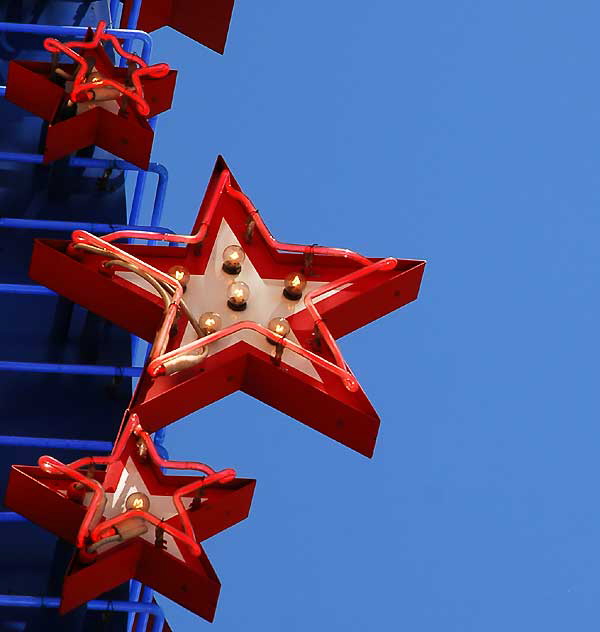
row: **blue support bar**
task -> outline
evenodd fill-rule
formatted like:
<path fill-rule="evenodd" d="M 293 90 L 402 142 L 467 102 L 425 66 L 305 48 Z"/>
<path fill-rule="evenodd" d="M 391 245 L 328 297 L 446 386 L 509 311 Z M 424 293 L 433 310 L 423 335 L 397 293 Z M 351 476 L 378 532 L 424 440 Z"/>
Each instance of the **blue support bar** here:
<path fill-rule="evenodd" d="M 16 294 L 57 296 L 55 292 L 43 286 L 35 285 L 1 283 L 0 286 L 0 293 Z"/>
<path fill-rule="evenodd" d="M 109 10 L 110 10 L 111 23 L 111 27 L 114 27 L 116 24 L 118 16 L 118 10 L 120 2 L 120 0 L 110 0 Z"/>
<path fill-rule="evenodd" d="M 146 632 L 149 617 L 148 613 L 142 613 L 138 615 L 135 632 Z M 152 603 L 153 597 L 153 590 L 148 586 L 144 585 L 142 588 L 142 593 L 140 601 L 142 603 L 148 604 Z"/>
<path fill-rule="evenodd" d="M 88 609 L 98 611 L 132 612 L 153 614 L 156 617 L 164 619 L 162 612 L 159 606 L 151 603 L 144 603 L 116 600 L 92 600 L 87 603 Z M 20 595 L 6 595 L 0 595 L 0 607 L 51 608 L 58 608 L 60 605 L 60 597 L 43 597 Z"/>
<path fill-rule="evenodd" d="M 2 511 L 4 512 L 0 512 L 0 523 L 24 522 L 28 522 L 28 520 L 19 514 L 14 512 L 6 511 Z"/>
<path fill-rule="evenodd" d="M 0 228 L 9 228 L 71 232 L 78 229 L 85 230 L 91 233 L 102 234 L 123 230 L 129 230 L 152 231 L 165 234 L 174 234 L 172 230 L 164 227 L 117 224 L 89 223 L 68 221 L 46 220 L 27 219 L 7 217 L 0 217 Z"/>
<path fill-rule="evenodd" d="M 0 371 L 47 373 L 72 374 L 77 375 L 97 375 L 121 377 L 139 377 L 143 371 L 143 367 L 136 367 L 130 366 L 126 367 L 90 365 L 66 364 L 39 363 L 33 362 L 22 362 L 0 361 Z"/>
<path fill-rule="evenodd" d="M 78 26 L 62 26 L 18 23 L 4 22 L 0 22 L 0 32 L 8 32 L 25 33 L 56 37 L 81 38 L 85 37 L 88 27 Z M 117 36 L 119 39 L 132 40 L 139 39 L 142 43 L 142 51 L 140 55 L 145 62 L 149 62 L 152 48 L 152 40 L 148 33 L 139 30 L 125 29 L 107 29 L 105 33 Z"/>
<path fill-rule="evenodd" d="M 136 601 L 136 602 L 140 600 L 140 596 L 142 585 L 138 580 L 131 580 L 130 585 L 130 591 L 129 595 L 130 601 Z M 127 632 L 132 632 L 133 628 L 133 624 L 135 615 L 133 612 L 128 614 L 127 628 Z"/>
<path fill-rule="evenodd" d="M 110 452 L 113 446 L 112 442 L 107 441 L 91 440 L 68 439 L 24 436 L 14 436 L 0 435 L 0 446 L 40 447 L 42 448 L 61 449 L 86 450 L 94 452 Z"/>
<path fill-rule="evenodd" d="M 158 179 L 151 222 L 152 226 L 160 224 L 162 216 L 168 181 L 168 171 L 164 166 L 158 163 L 150 163 L 147 171 L 158 174 Z M 121 160 L 115 160 L 92 158 L 71 157 L 68 164 L 73 167 L 80 168 L 111 168 L 128 171 L 137 171 L 140 175 L 146 172 L 131 163 Z M 43 164 L 43 155 L 12 152 L 0 152 L 0 161 L 36 164 Z M 143 190 L 143 185 L 140 185 L 141 190 L 137 196 L 137 203 L 135 192 L 132 206 L 130 223 L 136 223 L 139 216 Z"/>

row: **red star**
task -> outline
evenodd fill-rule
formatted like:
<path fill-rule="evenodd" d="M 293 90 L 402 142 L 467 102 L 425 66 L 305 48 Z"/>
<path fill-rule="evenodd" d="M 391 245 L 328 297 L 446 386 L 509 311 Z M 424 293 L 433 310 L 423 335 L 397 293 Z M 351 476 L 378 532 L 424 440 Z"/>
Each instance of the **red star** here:
<path fill-rule="evenodd" d="M 134 396 L 132 409 L 140 413 L 145 428 L 153 430 L 241 389 L 365 455 L 372 453 L 380 421 L 340 354 L 335 339 L 417 298 L 424 265 L 421 260 L 369 259 L 345 250 L 276 243 L 247 197 L 243 194 L 222 159 L 218 160 L 190 238 L 136 233 L 138 237 L 185 241 L 187 248 L 112 245 L 113 240 L 135 234 L 118 232 L 101 239 L 80 231 L 73 234 L 74 244 L 44 240 L 36 241 L 30 273 L 33 279 L 155 344 L 151 360 Z M 190 272 L 183 298 L 195 320 L 205 312 L 217 312 L 222 318 L 222 328 L 199 339 L 179 303 L 183 287 L 165 272 L 178 264 Z M 223 248 L 232 245 L 243 249 L 245 256 L 240 272 L 231 276 L 221 269 Z M 233 281 L 246 283 L 251 292 L 244 311 L 232 311 L 226 297 Z M 301 300 L 292 300 L 283 291 L 285 278 L 305 275 L 307 283 Z M 170 288 L 169 297 L 158 298 L 157 291 L 133 272 L 131 266 Z M 291 331 L 282 338 L 266 327 L 273 317 L 285 317 Z M 106 263 L 106 256 L 98 247 L 127 264 Z"/>
<path fill-rule="evenodd" d="M 187 0 L 144 0 L 142 5 L 136 27 L 150 33 L 164 26 L 169 26 L 196 41 L 218 52 L 223 54 L 233 8 L 234 0 L 204 0 L 200 2 L 191 2 Z M 132 0 L 124 0 L 123 11 L 121 21 L 121 28 L 127 28 L 130 10 L 133 3 Z"/>
<path fill-rule="evenodd" d="M 235 471 L 228 469 L 218 472 L 203 464 L 162 460 L 147 433 L 141 429 L 137 415 L 132 413 L 110 456 L 84 458 L 67 465 L 45 455 L 39 459 L 39 467 L 12 466 L 5 504 L 34 522 L 75 545 L 78 549 L 64 583 L 60 612 L 66 612 L 131 578 L 136 578 L 201 616 L 213 620 L 220 584 L 199 542 L 241 521 L 248 515 L 255 481 L 235 478 Z M 203 477 L 165 476 L 160 468 L 191 469 L 204 473 Z"/>
<path fill-rule="evenodd" d="M 51 162 L 90 145 L 96 145 L 142 168 L 148 167 L 154 133 L 146 119 L 171 108 L 177 73 L 164 64 L 149 66 L 139 57 L 124 51 L 115 37 L 104 33 L 105 23 L 100 21 L 94 36 L 90 29 L 87 41 L 62 43 L 52 38 L 44 40 L 45 47 L 54 54 L 64 53 L 76 62 L 69 64 L 23 61 L 11 61 L 9 65 L 6 95 L 7 99 L 49 122 L 43 161 Z M 103 45 L 108 40 L 119 53 L 128 59 L 129 68 L 115 68 Z"/>

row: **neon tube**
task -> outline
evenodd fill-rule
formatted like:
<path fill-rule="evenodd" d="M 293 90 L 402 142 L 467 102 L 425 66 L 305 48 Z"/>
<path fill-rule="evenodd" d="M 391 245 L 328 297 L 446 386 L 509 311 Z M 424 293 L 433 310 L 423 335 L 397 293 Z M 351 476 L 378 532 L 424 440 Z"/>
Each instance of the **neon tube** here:
<path fill-rule="evenodd" d="M 93 494 L 92 499 L 83 520 L 77 535 L 76 544 L 79 549 L 83 548 L 85 543 L 85 535 L 90 531 L 92 522 L 98 515 L 101 501 L 104 497 L 104 489 L 98 481 L 85 475 L 50 456 L 45 455 L 38 458 L 38 465 L 45 471 L 51 473 L 55 471 L 66 475 L 89 489 Z"/>
<path fill-rule="evenodd" d="M 44 42 L 44 48 L 49 52 L 55 54 L 63 53 L 79 65 L 73 83 L 70 95 L 74 103 L 86 100 L 88 91 L 107 86 L 112 87 L 124 96 L 135 102 L 139 113 L 145 117 L 149 114 L 150 108 L 147 102 L 143 97 L 143 88 L 141 82 L 141 76 L 147 76 L 157 78 L 165 77 L 170 71 L 168 64 L 162 63 L 149 66 L 146 62 L 139 57 L 123 49 L 118 39 L 113 35 L 105 33 L 106 22 L 102 19 L 97 26 L 92 40 L 88 41 L 82 40 L 62 42 L 53 38 L 47 38 Z M 88 74 L 91 70 L 85 58 L 77 53 L 73 49 L 94 50 L 101 46 L 104 41 L 109 42 L 117 53 L 128 62 L 138 63 L 138 67 L 130 73 L 130 79 L 133 85 L 131 89 L 120 82 L 103 77 L 96 83 L 86 80 Z"/>
<path fill-rule="evenodd" d="M 147 371 L 153 378 L 164 374 L 164 362 L 183 354 L 198 350 L 227 336 L 243 330 L 252 330 L 264 336 L 303 357 L 313 363 L 333 373 L 342 379 L 347 389 L 355 393 L 358 389 L 358 382 L 346 368 L 341 367 L 302 347 L 287 338 L 283 338 L 260 324 L 250 321 L 243 321 L 233 324 L 226 328 L 204 337 L 153 359 L 147 366 Z"/>
<path fill-rule="evenodd" d="M 290 244 L 278 241 L 273 237 L 255 208 L 246 196 L 232 187 L 230 183 L 230 174 L 229 170 L 223 170 L 220 175 L 215 188 L 215 192 L 210 201 L 198 231 L 195 235 L 160 235 L 142 232 L 137 234 L 133 231 L 119 231 L 103 236 L 103 240 L 111 242 L 117 239 L 126 238 L 156 239 L 164 241 L 188 244 L 196 244 L 201 242 L 206 235 L 211 220 L 221 195 L 225 192 L 242 204 L 247 213 L 255 222 L 257 228 L 265 240 L 275 249 L 288 252 L 295 252 L 305 254 L 311 253 L 332 256 L 336 256 L 355 261 L 362 265 L 369 265 L 373 263 L 367 258 L 350 250 L 346 249 Z"/>
<path fill-rule="evenodd" d="M 162 354 L 167 345 L 169 333 L 174 322 L 180 301 L 183 295 L 183 288 L 177 280 L 166 273 L 143 262 L 113 245 L 85 231 L 78 230 L 73 232 L 73 242 L 88 244 L 104 249 L 122 259 L 134 265 L 143 271 L 173 287 L 174 291 L 169 307 L 166 312 L 162 325 L 157 333 L 151 353 L 151 358 L 156 356 Z"/>
<path fill-rule="evenodd" d="M 136 414 L 131 414 L 110 455 L 105 457 L 84 457 L 66 465 L 52 457 L 42 456 L 38 461 L 40 467 L 50 472 L 54 469 L 81 483 L 94 486 L 94 493 L 87 508 L 86 514 L 80 526 L 77 537 L 77 547 L 83 550 L 88 534 L 95 543 L 107 536 L 105 531 L 130 518 L 141 518 L 154 525 L 162 528 L 173 537 L 185 543 L 191 550 L 194 555 L 200 555 L 202 550 L 195 540 L 194 531 L 182 501 L 181 497 L 205 486 L 215 483 L 225 483 L 235 479 L 236 472 L 230 468 L 217 472 L 203 463 L 180 461 L 169 461 L 161 458 L 148 433 L 143 430 Z M 107 466 L 118 461 L 127 442 L 132 433 L 141 438 L 148 450 L 149 456 L 157 466 L 172 469 L 181 469 L 199 471 L 208 476 L 191 483 L 175 491 L 173 495 L 173 500 L 183 526 L 183 531 L 164 523 L 152 514 L 141 510 L 130 510 L 108 520 L 103 521 L 92 526 L 94 520 L 102 510 L 101 503 L 104 498 L 103 488 L 98 482 L 83 475 L 77 470 L 92 465 L 102 465 Z"/>

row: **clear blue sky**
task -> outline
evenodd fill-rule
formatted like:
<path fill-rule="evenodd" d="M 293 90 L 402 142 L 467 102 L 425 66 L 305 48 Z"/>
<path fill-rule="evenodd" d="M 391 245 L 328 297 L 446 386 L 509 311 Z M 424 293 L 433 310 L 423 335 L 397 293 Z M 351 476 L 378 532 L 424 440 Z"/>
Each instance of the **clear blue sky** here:
<path fill-rule="evenodd" d="M 343 340 L 342 349 L 383 421 L 374 460 L 368 460 L 240 393 L 169 427 L 167 446 L 173 458 L 201 460 L 259 479 L 250 519 L 207 543 L 207 550 L 224 586 L 213 632 L 396 631 L 425 632 L 596 631 L 600 620 L 600 513 L 598 499 L 600 431 L 597 418 L 598 326 L 598 75 L 600 10 L 596 2 L 424 0 L 420 2 L 315 0 L 300 2 L 238 0 L 224 58 L 166 29 L 157 34 L 154 60 L 168 62 L 180 71 L 173 110 L 160 118 L 153 159 L 167 164 L 171 174 L 164 224 L 184 232 L 190 228 L 217 153 L 222 153 L 278 238 L 288 241 L 350 247 L 368 255 L 428 259 L 420 300 Z M 210 625 L 177 607 L 166 607 L 175 631 L 210 629 Z M 315 472 L 331 472 L 321 483 Z"/>

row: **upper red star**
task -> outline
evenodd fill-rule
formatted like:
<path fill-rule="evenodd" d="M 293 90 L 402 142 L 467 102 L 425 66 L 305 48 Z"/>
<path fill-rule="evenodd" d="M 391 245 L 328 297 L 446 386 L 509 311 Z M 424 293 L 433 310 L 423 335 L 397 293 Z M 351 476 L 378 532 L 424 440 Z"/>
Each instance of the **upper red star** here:
<path fill-rule="evenodd" d="M 74 60 L 74 64 L 63 64 L 54 59 L 52 63 L 14 60 L 9 63 L 6 98 L 12 102 L 49 122 L 43 161 L 50 162 L 90 145 L 96 145 L 144 169 L 148 167 L 154 132 L 146 119 L 167 110 L 171 106 L 177 73 L 164 64 L 149 66 L 140 58 L 123 50 L 115 37 L 104 33 L 105 22 L 100 22 L 95 34 L 90 30 L 86 41 L 62 43 L 52 38 L 45 40 L 45 47 L 56 56 L 62 51 Z M 129 68 L 115 68 L 102 43 L 108 40 L 128 60 Z"/>
<path fill-rule="evenodd" d="M 223 53 L 226 41 L 233 8 L 234 0 L 204 0 L 200 2 L 191 2 L 187 0 L 145 0 L 142 4 L 137 22 L 137 28 L 150 32 L 165 26 L 169 26 L 196 41 L 218 52 Z M 133 0 L 124 0 L 121 21 L 121 28 L 127 28 L 130 12 Z"/>
<path fill-rule="evenodd" d="M 372 455 L 380 420 L 342 358 L 335 339 L 416 298 L 424 265 L 421 260 L 369 259 L 345 250 L 282 244 L 273 239 L 254 207 L 240 189 L 223 160 L 219 158 L 190 237 L 122 232 L 98 238 L 78 230 L 70 247 L 61 242 L 37 241 L 30 271 L 32 278 L 154 343 L 151 360 L 135 394 L 132 407 L 139 412 L 145 427 L 152 431 L 240 388 L 365 455 Z M 145 246 L 113 246 L 114 239 L 134 236 L 184 242 L 186 249 Z M 243 260 L 240 270 L 230 275 L 222 269 L 224 248 L 233 245 Z M 233 310 L 227 295 L 245 284 L 250 293 L 243 311 Z M 221 326 L 193 327 L 186 312 L 195 320 L 207 312 L 220 314 Z M 287 276 L 300 283 L 301 300 L 282 290 Z M 183 288 L 167 271 L 178 264 L 187 270 Z M 285 318 L 290 330 L 287 335 L 278 335 L 272 318 Z M 307 286 L 301 289 L 303 275 Z"/>
<path fill-rule="evenodd" d="M 131 578 L 136 578 L 202 616 L 212 620 L 220 585 L 199 542 L 244 519 L 248 514 L 255 481 L 235 479 L 235 472 L 229 469 L 218 472 L 203 464 L 162 460 L 147 433 L 142 430 L 136 415 L 132 413 L 110 456 L 83 458 L 67 465 L 47 456 L 39 458 L 39 467 L 13 466 L 7 490 L 6 505 L 59 536 L 75 544 L 78 550 L 64 584 L 61 611 L 65 612 Z M 197 470 L 205 474 L 201 478 L 163 475 L 161 468 Z"/>

